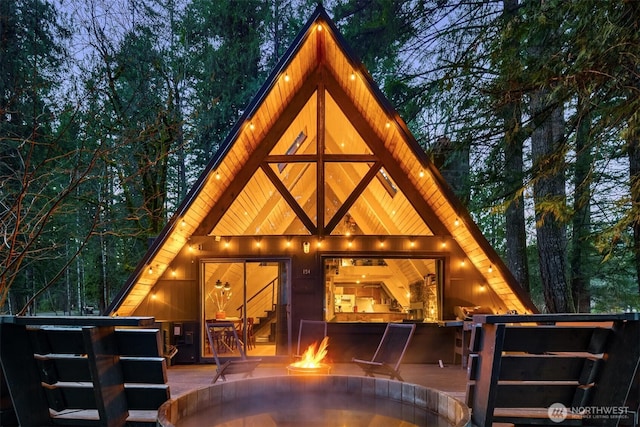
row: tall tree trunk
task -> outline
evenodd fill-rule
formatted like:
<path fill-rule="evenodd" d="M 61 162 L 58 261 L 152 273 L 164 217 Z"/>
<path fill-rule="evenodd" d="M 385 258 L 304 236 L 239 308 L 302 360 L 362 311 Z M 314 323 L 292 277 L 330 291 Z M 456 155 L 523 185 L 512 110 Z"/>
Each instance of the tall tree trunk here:
<path fill-rule="evenodd" d="M 640 128 L 640 113 L 636 112 L 629 121 L 626 135 L 630 168 L 630 189 L 632 201 L 632 210 L 633 248 L 635 263 L 635 267 L 639 294 L 640 292 Z"/>
<path fill-rule="evenodd" d="M 504 133 L 505 161 L 505 183 L 512 200 L 508 205 L 505 213 L 506 225 L 506 264 L 522 288 L 529 292 L 529 272 L 527 259 L 524 199 L 522 192 L 524 187 L 523 176 L 523 147 L 521 97 L 508 92 L 509 98 L 505 102 L 499 113 L 503 121 Z M 503 26 L 507 28 L 512 25 L 516 15 L 518 6 L 518 0 L 504 0 Z M 512 62 L 517 62 L 517 58 L 509 58 L 502 65 L 501 73 L 510 81 L 516 67 Z M 505 48 L 512 52 L 520 52 L 518 38 L 506 36 L 505 41 Z M 522 68 L 517 63 L 517 69 Z"/>
<path fill-rule="evenodd" d="M 589 110 L 589 96 L 581 95 L 578 100 L 579 114 L 581 118 L 577 128 L 576 141 L 576 159 L 574 179 L 574 214 L 572 222 L 573 232 L 571 258 L 571 292 L 576 311 L 581 312 L 590 312 L 590 286 L 591 270 L 589 264 L 591 223 L 590 207 L 591 197 L 591 167 L 593 160 L 590 141 L 591 117 Z"/>
<path fill-rule="evenodd" d="M 64 273 L 65 281 L 65 292 L 66 296 L 65 303 L 65 314 L 71 315 L 71 281 L 70 272 L 67 268 Z M 65 244 L 65 249 L 68 258 L 69 250 L 69 245 L 67 241 Z"/>
<path fill-rule="evenodd" d="M 81 275 L 80 256 L 76 260 L 76 277 L 77 305 L 77 309 L 80 316 L 84 313 L 83 308 L 83 289 Z"/>
<path fill-rule="evenodd" d="M 532 159 L 535 173 L 534 184 L 534 199 L 536 223 L 536 232 L 540 271 L 545 303 L 548 312 L 557 313 L 573 311 L 566 279 L 566 248 L 567 242 L 565 224 L 560 216 L 566 207 L 565 173 L 563 142 L 564 129 L 563 108 L 552 103 L 550 92 L 546 89 L 539 89 L 531 95 L 531 111 L 534 123 L 534 129 L 531 136 L 532 150 Z"/>
<path fill-rule="evenodd" d="M 523 155 L 522 140 L 514 134 L 515 127 L 519 125 L 519 117 L 513 117 L 509 120 L 505 115 L 505 171 L 508 178 L 506 183 L 513 195 L 512 200 L 508 205 L 505 213 L 506 223 L 506 259 L 508 267 L 522 288 L 529 292 L 529 272 L 527 256 L 524 198 L 521 191 L 524 186 L 523 179 Z M 520 110 L 519 106 L 513 105 L 510 109 L 519 116 Z"/>

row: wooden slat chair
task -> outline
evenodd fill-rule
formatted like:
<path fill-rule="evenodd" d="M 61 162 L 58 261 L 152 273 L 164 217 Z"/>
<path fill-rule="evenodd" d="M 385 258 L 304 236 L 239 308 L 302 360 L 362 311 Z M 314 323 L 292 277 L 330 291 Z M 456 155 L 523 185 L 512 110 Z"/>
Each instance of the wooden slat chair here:
<path fill-rule="evenodd" d="M 472 422 L 479 426 L 490 426 L 494 423 L 510 423 L 516 426 L 543 425 L 617 425 L 619 416 L 594 417 L 573 408 L 583 408 L 608 411 L 623 409 L 640 359 L 640 322 L 632 314 L 627 320 L 623 314 L 614 318 L 594 315 L 554 317 L 549 315 L 505 316 L 474 316 L 469 362 L 466 403 L 472 410 Z M 554 324 L 568 320 L 585 319 L 581 324 Z"/>
<path fill-rule="evenodd" d="M 416 328 L 415 324 L 388 323 L 375 353 L 371 360 L 365 360 L 354 358 L 351 360 L 362 368 L 366 376 L 374 377 L 374 374 L 378 374 L 388 376 L 392 379 L 396 379 L 400 381 L 404 381 L 399 372 L 400 365 Z"/>
<path fill-rule="evenodd" d="M 297 348 L 294 358 L 301 358 L 304 352 L 312 345 L 319 346 L 322 341 L 327 335 L 327 321 L 307 320 L 300 320 Z"/>
<path fill-rule="evenodd" d="M 165 359 L 162 355 L 159 329 L 127 328 L 123 329 L 112 326 L 27 326 L 3 325 L 3 346 L 11 336 L 15 345 L 20 345 L 21 349 L 14 352 L 5 348 L 2 352 L 3 364 L 20 426 L 64 425 L 99 426 L 155 426 L 158 408 L 170 398 Z M 22 363 L 24 371 L 17 375 L 6 370 L 20 362 L 14 358 L 21 354 L 25 359 Z M 27 399 L 23 398 L 23 393 L 28 393 Z"/>
<path fill-rule="evenodd" d="M 247 358 L 242 341 L 239 339 L 235 325 L 231 322 L 206 321 L 206 328 L 209 344 L 216 363 L 216 373 L 212 381 L 214 384 L 220 377 L 226 382 L 226 376 L 234 374 L 244 374 L 243 378 L 250 377 L 256 367 L 261 363 L 262 359 L 258 358 Z M 224 362 L 219 355 L 220 349 L 224 349 L 230 356 L 225 357 Z M 231 342 L 220 337 L 231 338 Z"/>

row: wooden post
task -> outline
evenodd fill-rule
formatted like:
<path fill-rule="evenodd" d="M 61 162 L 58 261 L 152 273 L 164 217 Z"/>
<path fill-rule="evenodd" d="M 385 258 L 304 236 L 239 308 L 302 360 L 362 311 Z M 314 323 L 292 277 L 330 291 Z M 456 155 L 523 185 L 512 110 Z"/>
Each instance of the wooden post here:
<path fill-rule="evenodd" d="M 120 364 L 120 359 L 115 338 L 115 326 L 103 326 L 99 327 L 82 327 L 88 357 L 90 370 L 94 386 L 94 392 L 101 425 L 105 427 L 117 427 L 125 425 L 128 414 L 127 400 L 126 400 L 122 370 Z"/>
<path fill-rule="evenodd" d="M 605 361 L 597 384 L 598 390 L 590 406 L 610 412 L 615 407 L 620 408 L 624 406 L 629 394 L 640 363 L 640 321 L 634 320 L 623 321 L 618 319 L 614 323 Z M 588 420 L 594 425 L 608 425 L 613 426 L 618 425 L 618 416 L 614 414 L 607 417 L 595 418 Z M 616 414 L 628 417 L 633 417 L 633 413 L 621 414 Z M 633 410 L 637 408 L 627 408 Z"/>
<path fill-rule="evenodd" d="M 478 353 L 479 362 L 478 366 L 481 370 L 477 377 L 473 394 L 473 401 L 471 407 L 474 408 L 472 415 L 473 422 L 479 426 L 491 426 L 493 422 L 493 412 L 495 408 L 495 402 L 497 394 L 497 389 L 496 385 L 499 377 L 501 361 L 501 356 L 505 333 L 505 324 L 485 324 L 482 328 L 482 339 L 481 346 Z"/>
<path fill-rule="evenodd" d="M 49 414 L 49 406 L 43 390 L 32 348 L 25 326 L 5 323 L 0 318 L 0 362 L 10 393 L 13 405 L 19 424 L 24 427 L 39 427 L 51 425 Z"/>

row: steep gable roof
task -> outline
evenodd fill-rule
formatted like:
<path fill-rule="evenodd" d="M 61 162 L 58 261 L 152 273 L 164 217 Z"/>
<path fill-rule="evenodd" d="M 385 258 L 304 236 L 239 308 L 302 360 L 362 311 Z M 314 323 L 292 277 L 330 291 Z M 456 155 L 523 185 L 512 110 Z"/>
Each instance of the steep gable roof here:
<path fill-rule="evenodd" d="M 154 242 L 107 311 L 121 315 L 131 315 L 178 253 L 194 235 L 311 234 L 321 236 L 331 234 L 352 211 L 364 218 L 370 211 L 381 217 L 365 234 L 431 235 L 454 239 L 507 307 L 520 312 L 530 311 L 533 305 L 513 278 L 414 138 L 403 121 L 385 98 L 362 64 L 350 50 L 323 8 L 319 6 L 222 144 L 175 214 Z M 332 127 L 359 148 L 339 155 L 361 165 L 353 173 L 358 179 L 336 186 L 328 186 L 323 167 L 317 166 L 315 173 L 308 172 L 312 161 L 319 165 L 332 162 L 331 143 L 336 154 L 340 149 L 328 129 Z M 379 185 L 397 188 L 401 195 L 392 207 L 382 191 L 358 205 L 361 195 L 377 175 L 380 180 Z M 282 164 L 296 143 L 308 145 L 295 156 L 301 166 L 285 176 Z M 341 199 L 344 204 L 333 211 L 304 200 L 323 200 L 330 194 Z M 304 194 L 294 194 L 298 182 L 306 182 Z M 319 104 L 330 114 L 328 119 L 313 109 Z M 271 226 L 256 222 L 256 218 L 266 218 L 268 212 Z M 153 275 L 141 274 L 152 264 L 156 270 Z M 401 208 L 403 223 L 391 216 Z"/>

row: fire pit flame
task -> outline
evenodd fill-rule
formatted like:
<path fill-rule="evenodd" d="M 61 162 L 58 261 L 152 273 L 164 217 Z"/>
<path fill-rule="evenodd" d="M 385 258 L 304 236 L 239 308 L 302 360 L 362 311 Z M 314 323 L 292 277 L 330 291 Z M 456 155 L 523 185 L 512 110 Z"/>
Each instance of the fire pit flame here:
<path fill-rule="evenodd" d="M 297 368 L 304 368 L 308 369 L 319 368 L 322 366 L 322 361 L 327 354 L 328 341 L 328 337 L 324 337 L 316 351 L 317 343 L 310 345 L 304 353 L 300 361 L 293 363 L 290 366 Z"/>

